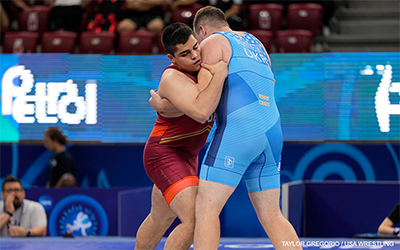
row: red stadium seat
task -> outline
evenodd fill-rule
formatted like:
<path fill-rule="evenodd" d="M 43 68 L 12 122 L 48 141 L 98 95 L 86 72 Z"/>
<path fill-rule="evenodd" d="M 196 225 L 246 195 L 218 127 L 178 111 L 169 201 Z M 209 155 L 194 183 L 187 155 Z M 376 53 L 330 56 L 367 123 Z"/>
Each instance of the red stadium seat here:
<path fill-rule="evenodd" d="M 36 49 L 38 40 L 40 35 L 36 32 L 32 32 L 22 31 L 20 32 L 6 32 L 4 37 L 3 48 L 3 53 L 13 53 L 17 54 L 22 53 L 36 53 Z"/>
<path fill-rule="evenodd" d="M 33 11 L 29 12 L 24 11 L 19 14 L 19 30 L 22 31 L 32 31 L 40 33 L 40 34 L 48 30 L 49 22 L 50 7 L 46 6 L 38 5 L 36 6 L 32 6 L 31 10 Z"/>
<path fill-rule="evenodd" d="M 42 50 L 43 53 L 70 53 L 70 54 L 74 53 L 75 49 L 75 45 L 77 37 L 77 33 L 75 32 L 71 32 L 66 31 L 62 32 L 46 32 L 42 34 L 42 38 L 41 42 Z"/>
<path fill-rule="evenodd" d="M 179 22 L 187 24 L 190 26 L 191 26 L 191 22 L 193 19 L 197 11 L 203 7 L 205 6 L 201 4 L 195 4 L 191 6 L 184 6 L 180 7 L 173 12 L 171 18 L 171 23 Z"/>
<path fill-rule="evenodd" d="M 271 43 L 273 36 L 273 32 L 266 30 L 248 30 L 247 32 L 253 35 L 259 40 L 261 41 L 268 53 L 271 49 Z"/>
<path fill-rule="evenodd" d="M 302 4 L 289 4 L 287 14 L 287 21 L 288 29 L 303 29 L 312 31 L 314 35 L 319 34 L 322 24 L 322 13 L 323 9 L 322 5 L 314 3 L 306 3 Z"/>
<path fill-rule="evenodd" d="M 99 33 L 92 32 L 86 31 L 87 32 L 82 32 L 80 36 L 80 53 L 83 54 L 111 54 L 114 48 L 115 34 L 116 33 L 110 33 L 106 31 L 103 31 Z"/>
<path fill-rule="evenodd" d="M 249 19 L 248 17 L 250 29 L 258 29 L 269 30 L 275 32 L 281 28 L 282 24 L 282 13 L 285 7 L 281 4 L 275 4 L 269 3 L 271 4 L 253 4 L 249 5 L 248 9 Z"/>
<path fill-rule="evenodd" d="M 311 39 L 313 35 L 311 31 L 307 30 L 281 30 L 276 32 L 276 42 L 275 40 L 276 48 L 276 52 L 285 53 L 309 53 L 311 50 Z"/>
<path fill-rule="evenodd" d="M 151 54 L 152 52 L 155 35 L 154 33 L 143 29 L 139 29 L 139 30 L 131 32 L 123 32 L 119 34 L 118 49 L 118 53 L 123 54 Z"/>

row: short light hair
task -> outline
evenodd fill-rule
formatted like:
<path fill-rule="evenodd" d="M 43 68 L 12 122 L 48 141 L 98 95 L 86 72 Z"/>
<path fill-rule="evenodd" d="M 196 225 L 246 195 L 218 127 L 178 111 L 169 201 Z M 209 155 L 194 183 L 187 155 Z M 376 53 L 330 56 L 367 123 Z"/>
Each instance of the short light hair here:
<path fill-rule="evenodd" d="M 211 6 L 206 6 L 197 11 L 197 12 L 194 18 L 193 25 L 195 32 L 199 32 L 199 27 L 205 25 L 215 28 L 220 28 L 226 26 L 230 27 L 229 26 L 225 15 L 223 11 L 218 8 Z"/>

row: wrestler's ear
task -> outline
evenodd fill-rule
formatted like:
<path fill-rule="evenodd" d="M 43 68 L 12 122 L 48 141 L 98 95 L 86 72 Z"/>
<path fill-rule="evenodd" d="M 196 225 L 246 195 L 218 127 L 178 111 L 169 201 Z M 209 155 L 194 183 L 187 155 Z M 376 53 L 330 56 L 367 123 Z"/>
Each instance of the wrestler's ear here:
<path fill-rule="evenodd" d="M 176 61 L 175 57 L 170 54 L 167 54 L 167 56 L 171 61 L 173 63 L 173 65 Z"/>
<path fill-rule="evenodd" d="M 202 34 L 203 37 L 206 37 L 207 33 L 207 30 L 205 26 L 201 25 L 199 26 L 200 32 L 198 33 Z"/>

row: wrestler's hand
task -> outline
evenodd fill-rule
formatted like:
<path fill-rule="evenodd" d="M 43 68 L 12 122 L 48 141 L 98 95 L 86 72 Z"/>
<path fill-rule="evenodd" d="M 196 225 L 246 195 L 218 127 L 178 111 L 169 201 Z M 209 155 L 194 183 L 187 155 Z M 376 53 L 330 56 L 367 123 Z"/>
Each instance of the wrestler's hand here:
<path fill-rule="evenodd" d="M 150 90 L 151 98 L 150 96 L 149 102 L 153 109 L 157 111 L 158 112 L 176 112 L 178 111 L 174 105 L 167 99 L 163 98 L 154 90 Z"/>
<path fill-rule="evenodd" d="M 229 68 L 227 63 L 223 61 L 219 61 L 218 63 L 211 65 L 203 63 L 202 66 L 202 67 L 206 69 L 213 75 L 217 74 L 221 74 L 225 77 L 229 76 L 228 75 Z"/>
<path fill-rule="evenodd" d="M 149 102 L 153 109 L 159 112 L 160 112 L 160 103 L 162 98 L 161 98 L 155 90 L 150 90 L 151 98 L 150 96 Z"/>

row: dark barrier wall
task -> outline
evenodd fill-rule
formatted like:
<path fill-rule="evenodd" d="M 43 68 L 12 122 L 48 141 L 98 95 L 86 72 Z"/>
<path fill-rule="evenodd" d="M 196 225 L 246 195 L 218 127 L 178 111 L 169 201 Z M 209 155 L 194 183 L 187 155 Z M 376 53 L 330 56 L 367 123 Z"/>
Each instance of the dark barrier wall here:
<path fill-rule="evenodd" d="M 282 155 L 281 181 L 284 183 L 299 180 L 340 180 L 353 181 L 357 180 L 376 181 L 400 181 L 400 166 L 399 161 L 400 143 L 366 144 L 332 143 L 308 144 L 284 143 Z M 121 144 L 105 145 L 69 145 L 69 149 L 76 163 L 76 175 L 80 187 L 97 187 L 102 188 L 117 187 L 148 186 L 152 184 L 144 170 L 142 160 L 144 144 Z M 47 165 L 51 154 L 40 144 L 33 145 L 15 144 L 1 144 L 0 149 L 1 158 L 0 163 L 0 176 L 1 180 L 9 173 L 19 177 L 27 188 L 32 186 L 44 187 L 48 177 L 48 169 Z M 204 147 L 200 155 L 200 162 L 205 152 Z"/>
<path fill-rule="evenodd" d="M 282 162 L 281 179 L 282 183 L 299 180 L 315 180 L 378 181 L 400 181 L 399 157 L 400 145 L 396 143 L 372 144 L 327 143 L 315 144 L 305 144 L 285 143 L 282 154 Z M 76 162 L 76 173 L 79 184 L 82 188 L 96 187 L 100 188 L 133 187 L 150 187 L 152 184 L 145 173 L 142 161 L 143 144 L 124 144 L 106 145 L 70 145 L 69 149 Z M 48 176 L 47 164 L 49 160 L 50 154 L 42 145 L 4 144 L 0 146 L 1 158 L 1 179 L 3 180 L 6 175 L 12 173 L 22 179 L 25 188 L 34 187 L 44 187 Z M 258 221 L 247 194 L 246 187 L 242 182 L 229 200 L 221 216 L 221 235 L 225 237 L 265 237 L 266 235 Z M 394 201 L 387 200 L 387 207 Z M 201 152 L 201 159 L 205 151 L 204 148 Z M 336 231 L 332 233 L 339 234 L 343 232 Z M 358 209 L 363 210 L 361 203 Z M 379 204 L 370 204 L 376 206 Z"/>
<path fill-rule="evenodd" d="M 102 189 L 95 188 L 81 189 L 56 189 L 32 188 L 26 190 L 26 198 L 38 201 L 43 205 L 47 214 L 48 221 L 47 236 L 59 237 L 65 235 L 67 230 L 71 231 L 74 236 L 92 236 L 96 235 L 105 236 L 110 235 L 117 236 L 119 227 L 118 204 L 119 193 L 125 189 L 118 188 Z M 137 199 L 134 206 L 140 206 L 141 199 Z M 134 210 L 133 206 L 131 209 Z"/>
<path fill-rule="evenodd" d="M 300 236 L 305 237 L 352 237 L 356 235 L 376 235 L 379 226 L 400 200 L 400 182 L 377 181 L 373 182 L 362 181 L 354 182 L 332 181 L 317 182 L 309 181 L 299 181 L 285 184 L 283 188 L 283 211 L 285 211 L 286 201 L 288 208 L 288 218 Z"/>

